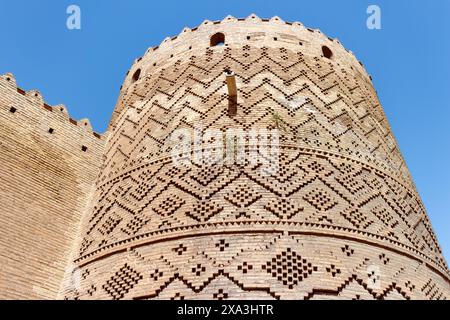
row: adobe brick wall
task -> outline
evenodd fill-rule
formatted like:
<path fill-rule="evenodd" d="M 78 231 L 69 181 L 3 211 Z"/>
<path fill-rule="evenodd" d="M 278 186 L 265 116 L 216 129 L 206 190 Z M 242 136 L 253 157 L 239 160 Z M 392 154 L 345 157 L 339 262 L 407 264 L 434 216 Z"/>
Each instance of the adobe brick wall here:
<path fill-rule="evenodd" d="M 0 76 L 0 250 L 0 299 L 54 299 L 58 296 L 64 274 L 71 258 L 72 247 L 75 241 L 83 211 L 93 190 L 94 182 L 98 175 L 105 138 L 93 132 L 88 120 L 75 121 L 70 119 L 66 109 L 63 105 L 51 107 L 45 104 L 39 92 L 33 90 L 25 92 L 17 87 L 14 78 L 10 73 Z M 86 152 L 82 151 L 83 146 L 87 147 Z M 15 108 L 15 113 L 11 112 L 11 108 Z M 51 127 L 54 133 L 48 132 Z"/>
<path fill-rule="evenodd" d="M 276 17 L 266 21 L 252 15 L 244 20 L 228 17 L 221 21 L 205 21 L 198 28 L 186 29 L 178 36 L 164 40 L 160 47 L 150 48 L 143 57 L 136 60 L 126 78 L 110 124 L 111 133 L 105 152 L 105 161 L 96 189 L 92 209 L 86 218 L 76 264 L 80 269 L 80 286 L 66 291 L 66 298 L 88 299 L 448 299 L 450 295 L 449 272 L 422 203 L 413 183 L 368 75 L 358 60 L 335 39 L 330 39 L 319 31 L 308 29 L 299 23 L 287 23 Z M 205 134 L 208 129 L 218 129 L 224 133 L 231 128 L 247 131 L 254 129 L 278 129 L 280 146 L 279 169 L 275 174 L 264 174 L 252 162 L 225 164 L 195 161 L 194 155 L 207 151 L 221 153 L 221 149 L 204 138 L 201 148 L 195 149 L 192 140 L 186 143 L 192 148 L 182 155 L 190 161 L 181 165 L 173 162 L 172 153 L 176 145 L 173 134 L 179 129 Z M 228 114 L 228 96 L 224 70 L 230 70 L 237 75 L 237 115 Z M 218 32 L 225 34 L 225 45 L 210 47 L 210 38 Z M 332 51 L 332 56 L 328 58 L 323 55 L 323 45 Z M 246 156 L 256 151 L 249 146 L 243 145 Z"/>

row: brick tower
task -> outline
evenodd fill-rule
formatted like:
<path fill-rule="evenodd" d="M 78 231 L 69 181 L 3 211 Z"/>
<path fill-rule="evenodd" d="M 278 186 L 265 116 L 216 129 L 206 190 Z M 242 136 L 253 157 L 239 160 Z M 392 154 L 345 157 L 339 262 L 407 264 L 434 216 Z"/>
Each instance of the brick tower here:
<path fill-rule="evenodd" d="M 66 290 L 66 298 L 96 299 L 448 299 L 450 295 L 449 272 L 426 213 L 379 102 L 369 76 L 360 62 L 335 39 L 297 23 L 287 23 L 276 17 L 268 20 L 252 15 L 245 19 L 227 17 L 221 21 L 205 21 L 197 28 L 183 30 L 180 35 L 167 39 L 135 61 L 126 78 L 110 124 L 104 159 L 92 203 L 83 223 L 79 249 L 74 262 L 79 274 L 80 285 Z M 270 144 L 254 131 L 270 133 L 278 148 L 276 170 L 263 172 L 261 163 L 252 161 L 253 156 L 264 158 L 263 149 Z M 217 163 L 206 155 L 231 146 L 245 156 L 243 161 Z M 173 161 L 179 132 L 188 133 L 180 162 Z M 230 140 L 226 133 L 231 128 L 244 135 Z"/>

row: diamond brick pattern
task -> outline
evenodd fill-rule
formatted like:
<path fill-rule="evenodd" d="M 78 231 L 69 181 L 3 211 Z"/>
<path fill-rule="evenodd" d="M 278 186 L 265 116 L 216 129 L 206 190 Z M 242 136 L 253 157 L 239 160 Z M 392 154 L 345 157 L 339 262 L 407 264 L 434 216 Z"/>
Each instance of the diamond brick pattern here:
<path fill-rule="evenodd" d="M 126 264 L 121 268 L 103 285 L 103 289 L 115 300 L 119 300 L 142 279 L 142 275 L 141 275 L 136 271 Z"/>
<path fill-rule="evenodd" d="M 327 192 L 319 188 L 316 188 L 306 195 L 305 194 L 304 199 L 312 205 L 318 210 L 322 211 L 326 211 L 333 208 L 337 203 Z"/>
<path fill-rule="evenodd" d="M 283 251 L 279 254 L 278 254 L 264 265 L 261 267 L 269 273 L 291 289 L 296 285 L 306 278 L 311 275 L 313 271 L 317 271 L 317 267 L 314 266 L 295 252 L 289 248 L 285 251 Z"/>

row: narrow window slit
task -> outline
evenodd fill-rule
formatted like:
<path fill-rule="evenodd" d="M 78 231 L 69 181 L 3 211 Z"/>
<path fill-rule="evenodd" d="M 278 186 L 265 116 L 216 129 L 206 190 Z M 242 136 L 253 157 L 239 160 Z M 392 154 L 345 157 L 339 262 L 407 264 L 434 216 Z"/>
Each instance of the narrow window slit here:
<path fill-rule="evenodd" d="M 226 68 L 225 72 L 226 80 L 228 91 L 228 115 L 231 116 L 235 116 L 237 113 L 237 91 L 235 74 L 230 70 Z"/>

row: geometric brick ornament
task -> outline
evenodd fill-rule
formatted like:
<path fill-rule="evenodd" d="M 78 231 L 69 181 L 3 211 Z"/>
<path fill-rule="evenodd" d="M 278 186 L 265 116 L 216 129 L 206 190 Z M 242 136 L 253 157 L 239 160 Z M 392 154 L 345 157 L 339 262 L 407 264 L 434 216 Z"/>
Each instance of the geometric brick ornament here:
<path fill-rule="evenodd" d="M 337 41 L 297 23 L 287 23 L 276 17 L 269 20 L 252 15 L 245 19 L 227 17 L 221 21 L 205 21 L 197 28 L 184 30 L 179 36 L 165 39 L 160 46 L 150 49 L 133 64 L 126 78 L 110 124 L 104 159 L 90 208 L 86 214 L 75 264 L 82 271 L 89 270 L 89 275 L 81 279 L 79 288 L 65 291 L 66 298 L 88 299 L 450 299 L 450 275 L 426 213 L 392 133 L 369 76 L 357 59 Z M 268 145 L 276 145 L 275 167 L 269 170 L 261 163 L 274 155 L 266 153 Z M 231 149 L 236 157 L 230 161 L 217 161 L 217 156 Z M 228 79 L 232 76 L 236 82 L 236 100 L 231 99 Z M 229 137 L 230 128 L 240 134 Z"/>

